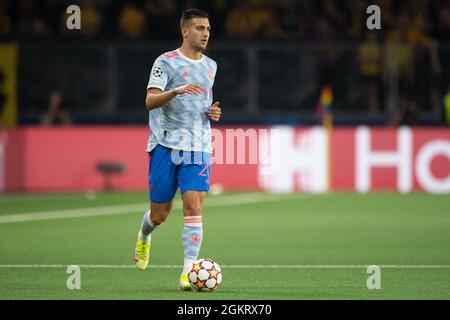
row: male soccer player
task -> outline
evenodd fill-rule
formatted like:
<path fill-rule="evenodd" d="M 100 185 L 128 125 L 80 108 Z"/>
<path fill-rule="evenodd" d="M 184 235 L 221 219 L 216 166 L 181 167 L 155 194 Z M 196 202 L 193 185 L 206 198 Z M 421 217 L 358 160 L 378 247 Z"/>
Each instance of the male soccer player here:
<path fill-rule="evenodd" d="M 184 266 L 179 283 L 179 288 L 186 291 L 191 289 L 187 275 L 198 256 L 203 237 L 202 218 L 202 204 L 206 193 L 209 189 L 210 159 L 212 153 L 210 120 L 218 121 L 222 113 L 218 102 L 212 103 L 212 89 L 217 68 L 217 63 L 202 53 L 207 47 L 210 34 L 209 15 L 200 9 L 188 9 L 183 12 L 180 25 L 183 41 L 180 48 L 163 54 L 156 59 L 152 68 L 149 82 L 147 87 L 146 106 L 149 111 L 149 123 L 151 130 L 147 148 L 150 156 L 149 165 L 149 186 L 150 208 L 143 217 L 135 249 L 135 263 L 137 268 L 142 270 L 147 267 L 149 260 L 151 234 L 154 229 L 165 221 L 169 214 L 172 206 L 172 201 L 179 186 L 183 201 L 184 225 L 182 240 L 184 251 Z"/>

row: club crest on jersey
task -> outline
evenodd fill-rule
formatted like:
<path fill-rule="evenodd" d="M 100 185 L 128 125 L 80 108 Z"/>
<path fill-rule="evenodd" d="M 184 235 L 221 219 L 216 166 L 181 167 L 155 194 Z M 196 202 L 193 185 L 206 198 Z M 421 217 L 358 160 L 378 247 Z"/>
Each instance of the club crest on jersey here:
<path fill-rule="evenodd" d="M 162 76 L 163 72 L 163 71 L 158 65 L 153 71 L 152 75 L 154 76 L 152 77 L 159 78 Z"/>

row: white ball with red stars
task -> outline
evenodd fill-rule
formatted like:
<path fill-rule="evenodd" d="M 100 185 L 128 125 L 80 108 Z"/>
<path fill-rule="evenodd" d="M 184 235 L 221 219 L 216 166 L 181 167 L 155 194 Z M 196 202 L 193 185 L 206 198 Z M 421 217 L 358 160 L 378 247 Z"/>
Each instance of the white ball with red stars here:
<path fill-rule="evenodd" d="M 193 288 L 198 291 L 210 292 L 214 290 L 221 284 L 222 280 L 222 272 L 220 267 L 218 263 L 208 258 L 200 259 L 195 262 L 194 263 L 192 268 L 188 275 L 189 280 L 192 287 Z"/>

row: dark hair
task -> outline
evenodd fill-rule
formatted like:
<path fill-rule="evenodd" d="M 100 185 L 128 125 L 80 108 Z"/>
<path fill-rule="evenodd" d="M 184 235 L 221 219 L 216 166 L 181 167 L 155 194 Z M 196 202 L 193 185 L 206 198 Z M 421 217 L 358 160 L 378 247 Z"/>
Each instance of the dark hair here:
<path fill-rule="evenodd" d="M 194 18 L 209 18 L 209 14 L 205 11 L 200 9 L 192 8 L 185 10 L 182 14 L 180 23 L 180 27 L 185 26 L 187 22 L 189 22 Z"/>

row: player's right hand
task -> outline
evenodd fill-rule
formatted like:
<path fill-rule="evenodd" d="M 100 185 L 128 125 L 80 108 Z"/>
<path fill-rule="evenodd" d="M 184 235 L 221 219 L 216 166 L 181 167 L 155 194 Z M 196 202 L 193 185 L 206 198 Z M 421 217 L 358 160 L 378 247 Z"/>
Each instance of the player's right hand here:
<path fill-rule="evenodd" d="M 180 94 L 189 94 L 198 95 L 202 94 L 203 90 L 201 86 L 194 84 L 186 84 L 188 85 L 181 86 L 173 89 L 173 90 L 177 95 Z"/>

